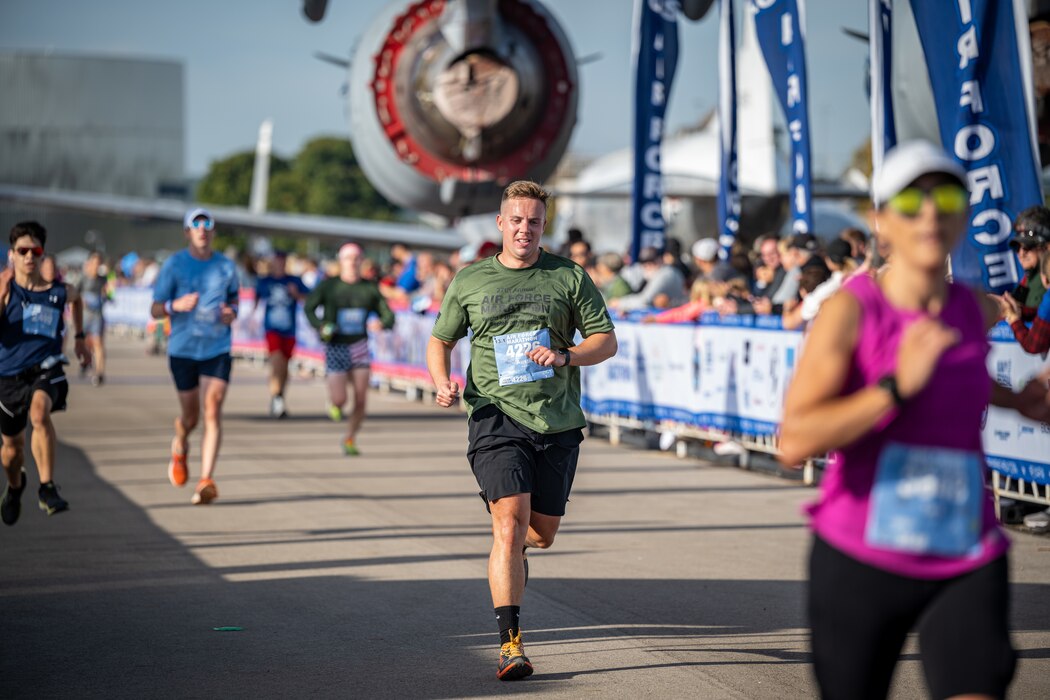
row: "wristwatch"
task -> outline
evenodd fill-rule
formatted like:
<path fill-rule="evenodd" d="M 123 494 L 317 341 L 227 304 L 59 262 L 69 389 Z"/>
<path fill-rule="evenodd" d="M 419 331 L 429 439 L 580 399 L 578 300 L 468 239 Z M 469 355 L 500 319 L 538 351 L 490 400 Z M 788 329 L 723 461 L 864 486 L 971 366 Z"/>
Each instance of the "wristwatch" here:
<path fill-rule="evenodd" d="M 897 382 L 896 375 L 889 374 L 884 376 L 877 381 L 877 386 L 889 392 L 894 402 L 895 407 L 899 408 L 904 404 L 906 400 L 900 393 Z"/>
<path fill-rule="evenodd" d="M 569 367 L 571 363 L 571 355 L 567 348 L 561 348 L 556 351 L 564 357 L 565 363 L 563 366 Z"/>

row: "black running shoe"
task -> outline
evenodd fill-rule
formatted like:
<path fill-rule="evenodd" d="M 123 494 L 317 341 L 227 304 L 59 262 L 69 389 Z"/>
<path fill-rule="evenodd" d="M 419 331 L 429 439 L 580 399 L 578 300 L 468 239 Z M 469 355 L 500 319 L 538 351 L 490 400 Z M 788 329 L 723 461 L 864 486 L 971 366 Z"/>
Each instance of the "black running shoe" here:
<path fill-rule="evenodd" d="M 501 646 L 498 667 L 497 678 L 503 681 L 516 680 L 526 678 L 534 672 L 530 661 L 524 654 L 524 646 L 521 640 L 520 630 L 517 635 Z"/>
<path fill-rule="evenodd" d="M 21 473 L 22 483 L 21 487 L 16 489 L 7 484 L 4 490 L 2 498 L 0 501 L 0 517 L 5 525 L 11 526 L 15 524 L 20 516 L 21 508 L 21 497 L 26 487 L 26 474 L 24 468 Z"/>
<path fill-rule="evenodd" d="M 41 485 L 38 491 L 39 505 L 40 509 L 51 515 L 67 510 L 70 505 L 58 493 L 57 487 L 52 481 Z"/>

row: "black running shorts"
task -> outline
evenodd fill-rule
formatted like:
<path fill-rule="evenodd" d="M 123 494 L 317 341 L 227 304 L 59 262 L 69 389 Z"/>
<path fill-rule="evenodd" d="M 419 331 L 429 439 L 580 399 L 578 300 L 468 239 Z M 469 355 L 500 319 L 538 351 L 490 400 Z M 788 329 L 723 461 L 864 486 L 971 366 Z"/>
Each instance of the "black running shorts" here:
<path fill-rule="evenodd" d="M 809 609 L 814 667 L 822 696 L 825 700 L 886 698 L 896 663 L 909 630 L 918 630 L 921 660 L 931 697 L 935 700 L 966 694 L 981 694 L 1003 698 L 1014 672 L 1016 656 L 1008 634 L 1009 591 L 1006 555 L 962 576 L 943 580 L 924 580 L 899 576 L 859 562 L 815 536 L 810 559 Z"/>
<path fill-rule="evenodd" d="M 24 431 L 27 425 L 28 413 L 34 393 L 39 390 L 45 392 L 51 399 L 53 412 L 65 410 L 68 391 L 68 384 L 61 363 L 49 369 L 33 374 L 24 374 L 8 377 L 0 377 L 0 433 L 7 436 L 16 436 Z"/>
<path fill-rule="evenodd" d="M 229 382 L 232 369 L 232 357 L 229 352 L 204 360 L 198 360 L 173 356 L 169 357 L 169 366 L 177 391 L 181 392 L 197 389 L 200 384 L 200 377 L 206 376 Z"/>
<path fill-rule="evenodd" d="M 517 423 L 491 404 L 474 411 L 468 422 L 469 442 L 467 456 L 481 490 L 479 495 L 488 503 L 510 495 L 528 493 L 532 495 L 531 510 L 544 515 L 563 516 L 574 478 L 583 434 L 581 429 L 549 434 L 538 433 Z"/>

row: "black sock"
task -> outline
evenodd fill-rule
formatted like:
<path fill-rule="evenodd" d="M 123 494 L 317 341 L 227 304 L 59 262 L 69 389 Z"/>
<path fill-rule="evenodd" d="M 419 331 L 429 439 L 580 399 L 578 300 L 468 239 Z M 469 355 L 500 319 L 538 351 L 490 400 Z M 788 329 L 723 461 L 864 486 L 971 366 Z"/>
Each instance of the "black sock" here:
<path fill-rule="evenodd" d="M 495 608 L 495 613 L 499 627 L 501 644 L 504 644 L 508 642 L 519 633 L 519 628 L 520 606 L 503 606 Z"/>

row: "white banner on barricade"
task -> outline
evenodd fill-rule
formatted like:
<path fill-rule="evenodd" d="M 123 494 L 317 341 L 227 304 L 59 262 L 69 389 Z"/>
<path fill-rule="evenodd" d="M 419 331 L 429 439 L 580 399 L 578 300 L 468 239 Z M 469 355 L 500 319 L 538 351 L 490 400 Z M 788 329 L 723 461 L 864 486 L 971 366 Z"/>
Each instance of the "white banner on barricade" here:
<path fill-rule="evenodd" d="M 782 412 L 784 394 L 795 363 L 802 334 L 765 328 L 760 318 L 740 317 L 698 325 L 659 325 L 619 322 L 616 331 L 620 349 L 616 357 L 598 366 L 584 368 L 584 410 L 594 414 L 615 414 L 639 420 L 670 421 L 700 428 L 712 428 L 755 435 L 775 435 Z"/>
<path fill-rule="evenodd" d="M 150 309 L 152 302 L 152 287 L 120 287 L 115 292 L 112 298 L 103 305 L 103 317 L 108 325 L 125 326 L 132 328 L 145 329 L 151 318 Z"/>
<path fill-rule="evenodd" d="M 991 406 L 988 411 L 983 432 L 983 441 L 989 466 L 1005 475 L 1040 484 L 1050 484 L 1050 425 L 1025 419 L 1015 412 Z M 996 382 L 1017 390 L 1047 365 L 1046 356 L 1028 354 L 1014 340 L 1012 332 L 1006 324 L 1000 324 L 990 333 L 991 349 L 988 360 L 989 371 Z"/>

